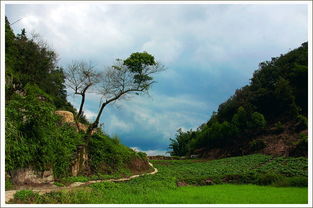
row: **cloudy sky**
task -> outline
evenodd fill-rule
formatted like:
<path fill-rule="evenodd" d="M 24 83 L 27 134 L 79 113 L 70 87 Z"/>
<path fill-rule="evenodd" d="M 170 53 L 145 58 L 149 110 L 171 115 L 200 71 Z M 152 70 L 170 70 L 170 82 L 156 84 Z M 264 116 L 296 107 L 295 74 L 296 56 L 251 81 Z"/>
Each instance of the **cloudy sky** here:
<path fill-rule="evenodd" d="M 109 5 L 102 2 L 92 3 L 31 4 L 6 4 L 5 13 L 11 23 L 23 17 L 23 19 L 11 26 L 17 34 L 24 27 L 29 34 L 38 33 L 59 55 L 59 65 L 65 67 L 74 60 L 81 60 L 94 62 L 98 71 L 104 70 L 106 66 L 110 66 L 116 58 L 126 58 L 133 52 L 146 51 L 154 55 L 157 60 L 166 66 L 167 70 L 159 74 L 155 78 L 157 82 L 152 88 L 149 96 L 134 97 L 119 102 L 105 110 L 102 116 L 103 129 L 109 134 L 118 136 L 125 145 L 154 154 L 161 154 L 168 151 L 169 138 L 174 137 L 177 129 L 181 128 L 185 130 L 194 129 L 209 119 L 213 111 L 217 110 L 219 104 L 225 101 L 238 89 L 249 83 L 253 73 L 261 62 L 287 52 L 308 40 L 307 5 L 297 5 L 293 4 L 285 5 L 258 5 L 248 4 L 244 5 L 188 4 L 175 5 L 139 4 L 119 4 Z M 85 107 L 85 113 L 90 120 L 94 119 L 99 107 L 99 96 L 90 93 Z M 80 100 L 69 91 L 69 99 L 77 108 Z"/>

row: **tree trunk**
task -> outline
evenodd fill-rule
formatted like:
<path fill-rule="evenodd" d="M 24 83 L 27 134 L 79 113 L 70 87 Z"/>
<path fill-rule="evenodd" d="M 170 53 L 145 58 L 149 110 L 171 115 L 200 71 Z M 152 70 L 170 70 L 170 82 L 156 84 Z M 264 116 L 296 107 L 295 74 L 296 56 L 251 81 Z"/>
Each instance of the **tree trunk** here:
<path fill-rule="evenodd" d="M 85 145 L 79 145 L 77 149 L 75 160 L 74 160 L 71 168 L 72 176 L 76 176 L 80 174 L 84 175 L 90 173 L 90 167 L 88 162 L 89 158 L 88 157 L 87 146 Z"/>
<path fill-rule="evenodd" d="M 77 120 L 79 120 L 82 114 L 83 107 L 85 100 L 85 93 L 84 93 L 80 95 L 82 96 L 82 98 L 79 111 L 77 115 Z"/>
<path fill-rule="evenodd" d="M 103 103 L 97 116 L 96 120 L 88 127 L 85 137 L 85 140 L 88 144 L 91 135 L 92 135 L 93 130 L 97 128 L 99 123 L 100 118 L 102 114 L 104 108 L 107 104 L 108 103 Z"/>

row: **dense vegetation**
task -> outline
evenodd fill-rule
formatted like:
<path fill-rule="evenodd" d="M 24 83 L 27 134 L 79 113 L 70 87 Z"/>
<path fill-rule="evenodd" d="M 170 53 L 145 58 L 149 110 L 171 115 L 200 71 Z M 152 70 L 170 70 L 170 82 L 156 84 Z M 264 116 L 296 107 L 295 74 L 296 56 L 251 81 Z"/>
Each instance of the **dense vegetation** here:
<path fill-rule="evenodd" d="M 11 176 L 14 175 L 16 170 L 23 168 L 31 168 L 38 171 L 53 170 L 54 178 L 59 179 L 71 176 L 71 167 L 76 156 L 78 147 L 82 145 L 86 145 L 86 141 L 84 140 L 85 132 L 79 131 L 75 125 L 71 125 L 63 122 L 61 117 L 55 114 L 55 110 L 65 110 L 73 112 L 76 116 L 76 110 L 66 99 L 65 76 L 61 67 L 57 66 L 57 58 L 56 53 L 40 40 L 36 37 L 29 38 L 24 29 L 17 35 L 14 34 L 7 19 L 6 18 L 5 31 L 5 42 L 6 46 L 5 63 L 6 67 L 5 80 L 6 97 L 5 116 L 6 122 L 5 129 L 6 133 L 5 146 L 5 169 L 7 174 Z M 99 177 L 106 174 L 131 174 L 139 170 L 130 167 L 129 164 L 134 160 L 140 160 L 144 163 L 147 163 L 145 155 L 137 153 L 123 145 L 119 143 L 117 138 L 111 138 L 99 130 L 95 134 L 91 136 L 89 146 L 90 170 L 88 174 L 94 174 Z M 84 123 L 89 124 L 83 117 Z"/>
<path fill-rule="evenodd" d="M 297 152 L 297 155 L 307 155 L 307 136 L 299 133 L 303 130 L 307 129 L 308 99 L 308 43 L 306 42 L 298 48 L 291 51 L 286 54 L 268 61 L 259 64 L 259 69 L 255 71 L 249 85 L 243 87 L 237 90 L 233 96 L 219 106 L 218 111 L 213 113 L 208 122 L 202 125 L 195 131 L 192 130 L 185 132 L 178 130 L 176 138 L 171 140 L 170 148 L 172 149 L 171 155 L 181 156 L 201 153 L 218 148 L 225 150 L 231 155 L 238 155 L 243 154 L 242 150 L 248 144 L 248 153 L 264 148 L 266 144 L 262 141 L 253 139 L 261 135 L 267 134 L 269 131 L 274 129 L 277 133 L 281 132 L 289 126 L 289 131 L 298 135 L 299 141 L 299 147 L 294 147 L 302 150 Z"/>
<path fill-rule="evenodd" d="M 269 156 L 257 154 L 246 156 L 228 158 L 210 161 L 204 160 L 174 160 L 152 161 L 153 165 L 160 171 L 156 174 L 143 176 L 126 182 L 119 183 L 107 182 L 93 184 L 83 188 L 76 189 L 69 191 L 55 192 L 39 195 L 30 191 L 24 191 L 16 194 L 14 202 L 31 203 L 93 203 L 97 204 L 106 203 L 126 203 L 130 204 L 149 203 L 214 203 L 237 203 L 241 204 L 246 203 L 307 203 L 307 158 L 302 157 L 296 158 L 288 158 L 282 157 L 276 158 Z"/>

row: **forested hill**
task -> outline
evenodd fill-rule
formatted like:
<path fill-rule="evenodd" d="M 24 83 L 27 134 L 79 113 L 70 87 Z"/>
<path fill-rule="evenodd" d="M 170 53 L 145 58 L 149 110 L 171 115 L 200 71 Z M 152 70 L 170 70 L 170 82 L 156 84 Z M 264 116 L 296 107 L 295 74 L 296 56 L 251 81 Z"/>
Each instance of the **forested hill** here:
<path fill-rule="evenodd" d="M 10 182 L 14 184 L 35 183 L 40 183 L 44 180 L 59 180 L 76 175 L 91 176 L 95 179 L 109 175 L 113 177 L 117 177 L 145 172 L 151 168 L 144 153 L 136 152 L 120 143 L 118 138 L 111 138 L 98 128 L 88 135 L 88 141 L 86 130 L 80 126 L 87 128 L 90 124 L 83 115 L 77 119 L 77 110 L 66 100 L 65 74 L 62 68 L 57 65 L 57 55 L 48 45 L 37 37 L 29 37 L 24 29 L 18 34 L 14 34 L 6 18 L 5 29 L 5 91 L 5 158 L 6 184 Z M 82 151 L 85 147 L 89 151 Z"/>
<path fill-rule="evenodd" d="M 259 68 L 255 71 L 249 85 L 244 86 L 240 89 L 236 90 L 235 94 L 219 106 L 218 111 L 213 113 L 207 123 L 203 124 L 195 131 L 192 130 L 185 132 L 178 130 L 177 134 L 175 139 L 171 139 L 170 147 L 172 150 L 171 154 L 181 156 L 186 155 L 199 154 L 204 157 L 224 157 L 232 155 L 236 155 L 249 154 L 255 152 L 277 155 L 294 156 L 307 155 L 307 127 L 308 105 L 308 43 L 306 42 L 299 47 L 285 54 L 259 64 Z"/>

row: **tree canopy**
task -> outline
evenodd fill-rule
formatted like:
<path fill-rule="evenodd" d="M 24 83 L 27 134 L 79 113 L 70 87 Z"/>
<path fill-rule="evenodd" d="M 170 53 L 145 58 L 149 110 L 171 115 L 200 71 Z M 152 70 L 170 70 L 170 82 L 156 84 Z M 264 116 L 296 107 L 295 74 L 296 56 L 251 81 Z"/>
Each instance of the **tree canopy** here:
<path fill-rule="evenodd" d="M 188 155 L 196 152 L 200 149 L 210 150 L 216 148 L 237 150 L 237 155 L 243 145 L 245 145 L 258 134 L 262 134 L 265 128 L 293 121 L 298 124 L 303 123 L 307 120 L 308 108 L 308 43 L 304 42 L 300 47 L 293 50 L 284 55 L 274 58 L 270 61 L 266 61 L 259 64 L 259 68 L 255 71 L 249 85 L 247 85 L 239 89 L 225 102 L 219 105 L 217 113 L 213 113 L 209 121 L 195 131 L 181 132 L 177 135 L 175 139 L 171 139 L 171 143 L 169 147 L 172 150 L 171 155 L 181 155 L 181 151 L 177 151 L 177 147 L 184 149 L 183 154 Z M 182 135 L 189 137 L 182 140 Z M 302 125 L 302 129 L 308 126 Z"/>

